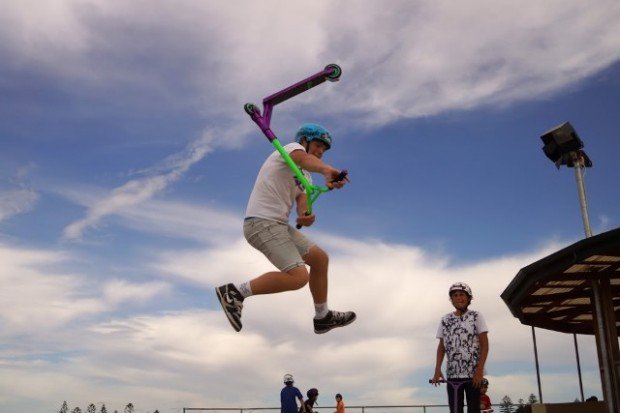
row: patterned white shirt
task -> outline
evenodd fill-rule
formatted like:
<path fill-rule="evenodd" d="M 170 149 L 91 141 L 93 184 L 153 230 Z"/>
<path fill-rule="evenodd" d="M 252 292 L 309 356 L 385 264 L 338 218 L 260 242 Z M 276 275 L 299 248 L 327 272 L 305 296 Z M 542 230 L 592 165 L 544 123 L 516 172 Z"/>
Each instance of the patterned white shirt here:
<path fill-rule="evenodd" d="M 472 378 L 480 356 L 480 346 L 479 335 L 488 331 L 484 318 L 478 311 L 468 310 L 464 315 L 458 316 L 453 313 L 449 313 L 442 317 L 437 333 L 436 337 L 443 340 L 446 353 L 447 378 Z"/>

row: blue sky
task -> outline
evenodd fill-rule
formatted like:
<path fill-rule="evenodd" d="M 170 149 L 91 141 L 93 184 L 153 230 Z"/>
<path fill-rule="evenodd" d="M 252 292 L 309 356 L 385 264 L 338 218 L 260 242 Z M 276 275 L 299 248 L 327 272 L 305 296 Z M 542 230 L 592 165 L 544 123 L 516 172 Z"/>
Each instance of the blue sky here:
<path fill-rule="evenodd" d="M 132 401 L 140 412 L 177 410 L 181 407 L 277 406 L 282 375 L 292 373 L 301 389 L 319 387 L 323 407 L 340 391 L 349 405 L 444 403 L 445 394 L 427 386 L 434 364 L 436 323 L 450 308 L 446 291 L 453 281 L 466 281 L 475 291 L 473 306 L 487 316 L 491 349 L 487 369 L 494 403 L 507 393 L 515 400 L 537 392 L 529 326 L 521 326 L 498 297 L 520 268 L 584 236 L 573 170 L 556 168 L 543 154 L 540 134 L 568 120 L 576 128 L 594 165 L 585 175 L 593 232 L 600 233 L 620 224 L 617 155 L 620 149 L 620 6 L 614 1 L 485 2 L 395 1 L 383 6 L 370 1 L 294 2 L 135 1 L 3 2 L 0 26 L 0 405 L 3 411 L 46 412 L 67 400 L 71 408 L 104 401 L 112 412 Z M 271 269 L 266 259 L 246 245 L 241 229 L 245 205 L 257 171 L 272 148 L 242 109 L 245 102 L 261 103 L 263 98 L 322 69 L 328 63 L 338 63 L 344 71 L 340 82 L 324 84 L 276 107 L 271 128 L 286 143 L 302 122 L 319 122 L 333 131 L 334 144 L 325 161 L 350 171 L 351 183 L 341 190 L 322 196 L 316 204 L 317 223 L 306 232 L 330 253 L 330 307 L 356 310 L 360 319 L 349 327 L 318 337 L 311 331 L 312 304 L 307 290 L 247 300 L 242 333 L 233 332 L 214 299 L 213 287 L 226 282 L 242 282 Z M 571 401 L 579 396 L 571 336 L 541 330 L 538 335 L 545 401 Z M 593 337 L 579 337 L 586 396 L 601 393 Z"/>

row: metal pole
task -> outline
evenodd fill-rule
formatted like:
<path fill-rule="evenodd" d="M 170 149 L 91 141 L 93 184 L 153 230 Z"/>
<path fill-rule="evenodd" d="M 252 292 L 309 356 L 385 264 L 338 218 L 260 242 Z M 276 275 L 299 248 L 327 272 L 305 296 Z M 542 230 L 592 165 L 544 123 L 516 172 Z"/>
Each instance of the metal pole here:
<path fill-rule="evenodd" d="M 572 155 L 579 197 L 582 219 L 586 238 L 592 237 L 592 231 L 591 231 L 588 213 L 588 208 L 585 190 L 585 186 L 583 178 L 583 159 L 577 154 L 574 152 L 570 154 Z"/>
<path fill-rule="evenodd" d="M 540 373 L 538 357 L 537 344 L 536 339 L 535 330 L 534 326 L 531 326 L 533 342 L 535 358 L 535 362 L 537 379 L 538 387 L 539 398 L 541 405 L 543 402 L 543 400 L 541 384 Z"/>
<path fill-rule="evenodd" d="M 605 319 L 599 281 L 596 279 L 591 280 L 593 300 L 593 304 L 595 315 L 596 336 L 598 340 L 600 362 L 600 370 L 603 387 L 603 397 L 609 412 L 615 412 L 615 398 L 613 392 L 613 386 L 610 368 L 611 365 L 609 357 L 610 355 L 605 325 L 604 327 Z"/>
<path fill-rule="evenodd" d="M 583 383 L 582 381 L 581 370 L 579 352 L 578 348 L 577 335 L 573 334 L 575 350 L 577 367 L 579 380 L 579 386 L 581 398 L 582 403 L 583 402 L 585 401 L 583 389 Z"/>
<path fill-rule="evenodd" d="M 583 172 L 584 162 L 582 157 L 574 151 L 570 154 L 573 160 L 573 163 L 578 192 L 583 225 L 586 238 L 592 237 L 592 233 L 589 220 L 588 208 L 585 187 L 583 176 Z M 579 353 L 576 334 L 573 334 L 577 364 L 579 387 L 580 388 L 581 400 L 583 402 L 585 401 L 583 391 L 583 384 Z"/>

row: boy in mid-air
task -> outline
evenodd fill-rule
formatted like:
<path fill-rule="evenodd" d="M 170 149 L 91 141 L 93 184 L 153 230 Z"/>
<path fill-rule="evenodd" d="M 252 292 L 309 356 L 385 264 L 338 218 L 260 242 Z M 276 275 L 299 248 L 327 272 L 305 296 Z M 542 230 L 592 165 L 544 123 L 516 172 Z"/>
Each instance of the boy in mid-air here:
<path fill-rule="evenodd" d="M 229 283 L 216 288 L 217 296 L 228 319 L 235 331 L 241 331 L 241 313 L 244 299 L 254 295 L 271 294 L 300 289 L 308 283 L 315 307 L 314 332 L 321 335 L 334 328 L 348 325 L 356 319 L 355 313 L 330 310 L 327 303 L 328 281 L 328 254 L 288 223 L 290 213 L 295 206 L 297 214 L 296 223 L 302 226 L 311 226 L 316 218 L 314 214 L 306 215 L 308 199 L 303 187 L 278 151 L 274 151 L 263 164 L 256 179 L 247 207 L 243 230 L 248 243 L 264 254 L 278 270 L 265 273 L 249 281 L 236 285 Z M 314 124 L 304 124 L 296 133 L 295 141 L 284 146 L 285 150 L 311 183 L 310 172 L 322 173 L 329 188 L 340 188 L 348 181 L 341 178 L 341 171 L 321 161 L 324 153 L 331 148 L 333 142 L 330 134 L 324 127 Z"/>

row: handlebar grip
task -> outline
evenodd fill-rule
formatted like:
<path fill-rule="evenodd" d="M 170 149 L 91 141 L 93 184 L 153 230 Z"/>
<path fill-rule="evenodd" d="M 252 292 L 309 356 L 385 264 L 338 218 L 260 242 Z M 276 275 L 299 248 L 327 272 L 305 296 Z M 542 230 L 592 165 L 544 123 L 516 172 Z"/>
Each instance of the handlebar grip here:
<path fill-rule="evenodd" d="M 332 182 L 338 182 L 343 180 L 346 179 L 347 175 L 348 175 L 348 171 L 346 170 L 342 170 L 339 174 Z"/>
<path fill-rule="evenodd" d="M 296 225 L 296 229 L 298 229 L 298 230 L 302 228 L 302 225 L 298 224 Z M 310 213 L 306 212 L 303 214 L 306 216 L 310 215 Z"/>

